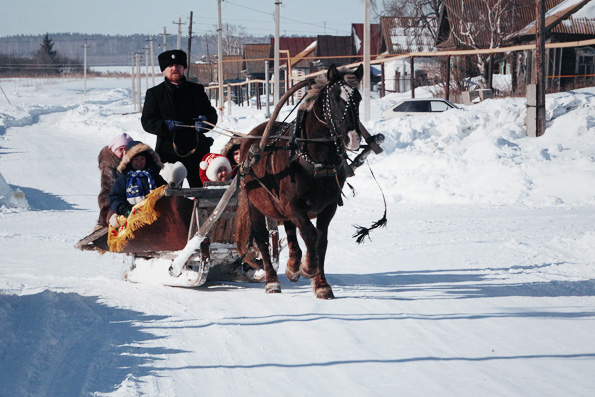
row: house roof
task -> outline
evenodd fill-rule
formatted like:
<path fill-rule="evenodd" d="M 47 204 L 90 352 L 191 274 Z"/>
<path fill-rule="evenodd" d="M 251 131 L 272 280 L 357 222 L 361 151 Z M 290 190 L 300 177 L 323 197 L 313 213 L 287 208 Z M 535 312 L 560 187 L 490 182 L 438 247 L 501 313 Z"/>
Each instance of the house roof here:
<path fill-rule="evenodd" d="M 434 39 L 428 31 L 416 24 L 418 18 L 402 17 L 380 17 L 381 41 L 379 48 L 379 52 L 391 54 L 400 54 L 412 52 L 435 51 Z"/>
<path fill-rule="evenodd" d="M 282 51 L 289 51 L 290 58 L 296 57 L 297 55 L 301 53 L 309 47 L 312 43 L 316 41 L 316 37 L 280 37 L 279 42 L 279 49 Z M 308 67 L 309 62 L 305 60 L 301 62 L 296 64 L 292 63 L 292 67 Z M 271 38 L 270 51 L 269 56 L 272 58 L 274 55 L 274 38 L 275 37 Z M 282 54 L 280 57 L 280 65 L 285 65 L 287 62 L 286 57 Z"/>
<path fill-rule="evenodd" d="M 351 36 L 342 36 L 320 35 L 316 37 L 317 43 L 315 54 L 316 57 L 343 56 L 347 56 L 351 55 Z M 333 63 L 338 66 L 350 63 L 350 58 L 341 57 L 343 58 L 321 58 L 321 64 L 329 64 Z"/>
<path fill-rule="evenodd" d="M 439 22 L 437 47 L 442 49 L 453 48 L 489 48 L 499 44 L 490 41 L 494 38 L 490 34 L 490 29 L 486 29 L 485 22 L 478 22 L 477 15 L 486 15 L 485 0 L 444 0 Z M 586 14 L 580 19 L 575 20 L 570 16 L 589 3 L 594 3 L 595 0 L 545 0 L 545 7 L 547 11 L 546 26 L 550 33 L 587 34 L 593 29 L 595 13 Z M 535 35 L 535 21 L 536 9 L 535 0 L 510 0 L 510 7 L 504 14 L 501 27 L 505 41 L 519 40 L 530 35 Z M 462 26 L 470 26 L 474 41 L 472 45 L 462 42 L 464 35 Z M 498 0 L 487 0 L 491 6 L 495 6 Z M 560 23 L 566 19 L 565 24 Z"/>
<path fill-rule="evenodd" d="M 354 51 L 353 54 L 358 55 L 363 55 L 364 28 L 364 24 L 359 24 L 354 23 L 352 26 L 352 43 Z M 370 24 L 370 51 L 371 55 L 377 55 L 379 46 L 380 38 L 380 24 Z"/>
<path fill-rule="evenodd" d="M 595 34 L 595 0 L 565 0 L 548 9 L 545 15 L 545 30 L 555 33 L 576 34 L 582 34 L 591 35 Z M 536 23 L 532 19 L 528 24 L 513 35 L 513 37 L 534 36 L 536 33 Z"/>

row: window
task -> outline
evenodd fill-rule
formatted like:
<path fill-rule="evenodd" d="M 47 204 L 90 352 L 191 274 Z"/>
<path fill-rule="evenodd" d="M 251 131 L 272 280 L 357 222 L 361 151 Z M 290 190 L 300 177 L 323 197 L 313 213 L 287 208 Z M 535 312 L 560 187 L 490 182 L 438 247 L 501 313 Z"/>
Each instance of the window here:
<path fill-rule="evenodd" d="M 594 72 L 594 56 L 592 55 L 580 55 L 578 61 L 578 66 L 577 64 L 578 69 L 577 74 L 580 75 L 586 75 L 593 74 Z"/>
<path fill-rule="evenodd" d="M 449 109 L 449 106 L 445 103 L 441 101 L 431 101 L 431 111 L 434 112 L 441 112 L 445 111 Z"/>

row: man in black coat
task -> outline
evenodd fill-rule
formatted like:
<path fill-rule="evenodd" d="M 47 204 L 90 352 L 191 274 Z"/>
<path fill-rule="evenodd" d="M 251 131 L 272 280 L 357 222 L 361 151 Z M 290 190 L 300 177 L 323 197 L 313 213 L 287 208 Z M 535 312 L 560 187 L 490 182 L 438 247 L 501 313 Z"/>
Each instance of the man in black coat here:
<path fill-rule="evenodd" d="M 171 50 L 161 53 L 158 58 L 161 70 L 165 77 L 165 81 L 151 89 L 147 90 L 141 120 L 144 130 L 157 136 L 156 146 L 155 150 L 160 157 L 162 162 L 174 163 L 178 161 L 182 162 L 188 171 L 187 179 L 190 187 L 202 187 L 199 175 L 200 163 L 204 155 L 209 153 L 214 139 L 204 136 L 212 127 L 202 121 L 216 124 L 218 119 L 216 109 L 212 106 L 203 86 L 186 80 L 184 73 L 187 66 L 187 57 L 185 52 L 180 50 Z"/>

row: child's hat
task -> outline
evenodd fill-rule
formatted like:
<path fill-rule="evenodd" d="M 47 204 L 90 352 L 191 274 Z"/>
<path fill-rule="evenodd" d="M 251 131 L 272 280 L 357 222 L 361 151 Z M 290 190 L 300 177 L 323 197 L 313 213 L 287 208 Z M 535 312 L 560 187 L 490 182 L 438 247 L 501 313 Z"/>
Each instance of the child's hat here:
<path fill-rule="evenodd" d="M 199 175 L 202 182 L 209 181 L 218 181 L 217 174 L 218 170 L 222 167 L 225 167 L 230 174 L 232 170 L 229 160 L 225 156 L 215 153 L 209 153 L 205 155 L 200 163 L 200 168 Z"/>
<path fill-rule="evenodd" d="M 119 147 L 123 146 L 127 146 L 132 140 L 132 139 L 128 134 L 124 133 L 122 133 L 113 138 L 109 146 L 110 150 L 113 152 Z"/>

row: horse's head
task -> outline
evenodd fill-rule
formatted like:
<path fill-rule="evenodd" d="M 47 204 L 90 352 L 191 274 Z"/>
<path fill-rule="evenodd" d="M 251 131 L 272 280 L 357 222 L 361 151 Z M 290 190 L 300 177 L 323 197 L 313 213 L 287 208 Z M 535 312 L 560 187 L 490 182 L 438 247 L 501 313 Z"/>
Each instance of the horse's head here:
<path fill-rule="evenodd" d="M 363 64 L 353 71 L 341 72 L 332 64 L 327 72 L 327 84 L 325 89 L 324 110 L 324 116 L 331 132 L 341 136 L 346 149 L 354 151 L 359 149 L 361 137 L 361 133 L 359 127 L 359 105 L 362 98 L 358 90 L 363 74 Z"/>

